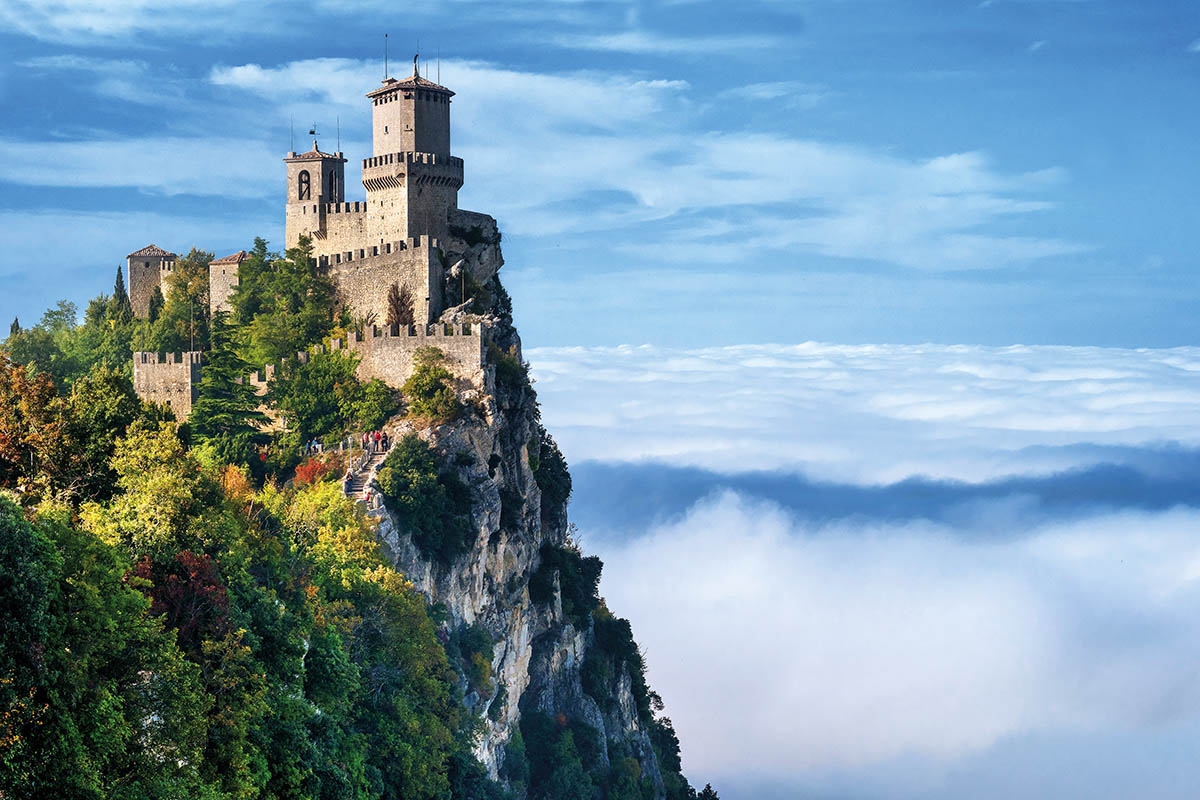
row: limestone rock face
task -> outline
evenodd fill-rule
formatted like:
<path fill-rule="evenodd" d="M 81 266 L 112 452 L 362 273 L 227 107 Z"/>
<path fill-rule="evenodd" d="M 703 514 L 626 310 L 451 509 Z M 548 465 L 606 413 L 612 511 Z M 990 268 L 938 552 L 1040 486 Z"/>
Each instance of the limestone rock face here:
<path fill-rule="evenodd" d="M 579 631 L 564 614 L 557 578 L 552 602 L 536 604 L 530 598 L 530 580 L 539 565 L 543 544 L 563 545 L 568 539 L 566 508 L 543 508 L 543 498 L 529 461 L 540 440 L 536 397 L 528 381 L 497 377 L 496 364 L 487 364 L 485 391 L 464 395 L 470 410 L 454 423 L 422 427 L 406 419 L 390 425 L 394 441 L 412 432 L 430 444 L 472 489 L 472 545 L 449 566 L 424 558 L 399 520 L 380 507 L 378 536 L 391 560 L 432 603 L 445 608 L 447 632 L 467 623 L 482 626 L 494 640 L 490 689 L 476 693 L 463 684 L 466 704 L 486 726 L 475 753 L 493 778 L 500 778 L 506 744 L 519 729 L 522 708 L 580 720 L 597 729 L 607 766 L 609 742 L 621 742 L 623 752 L 632 753 L 662 797 L 662 780 L 648 734 L 640 725 L 627 670 L 612 691 L 618 702 L 607 713 L 583 690 L 582 669 L 594 636 L 591 628 Z M 451 227 L 450 260 L 479 286 L 486 286 L 502 262 L 494 219 L 473 214 Z M 488 349 L 520 360 L 520 339 L 506 314 L 487 315 Z M 443 320 L 467 313 L 465 306 L 447 310 Z"/>

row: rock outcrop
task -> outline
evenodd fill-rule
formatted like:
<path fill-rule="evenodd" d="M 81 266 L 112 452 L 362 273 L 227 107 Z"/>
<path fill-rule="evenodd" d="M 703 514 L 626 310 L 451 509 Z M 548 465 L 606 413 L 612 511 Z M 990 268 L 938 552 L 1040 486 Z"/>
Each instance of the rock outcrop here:
<path fill-rule="evenodd" d="M 607 770 L 612 747 L 639 762 L 641 780 L 651 782 L 656 797 L 666 796 L 653 746 L 638 709 L 629 668 L 616 669 L 602 691 L 605 708 L 585 688 L 585 666 L 596 641 L 593 614 L 565 611 L 559 574 L 550 575 L 550 597 L 533 598 L 530 584 L 541 567 L 544 547 L 572 550 L 565 497 L 551 497 L 539 486 L 537 470 L 544 442 L 536 398 L 521 357 L 521 342 L 511 320 L 511 308 L 495 274 L 503 263 L 495 221 L 483 215 L 473 214 L 457 219 L 451 228 L 446 294 L 462 301 L 442 315 L 445 322 L 482 321 L 487 332 L 485 387 L 459 387 L 468 411 L 451 424 L 426 424 L 402 418 L 390 425 L 393 441 L 413 433 L 429 444 L 471 490 L 472 499 L 470 545 L 449 564 L 422 555 L 399 515 L 378 507 L 378 534 L 388 556 L 434 606 L 445 610 L 444 636 L 467 625 L 482 628 L 493 641 L 489 681 L 482 688 L 462 679 L 464 702 L 486 725 L 475 752 L 492 777 L 504 780 L 506 746 L 520 729 L 522 715 L 533 712 L 584 724 L 597 731 L 601 766 Z"/>

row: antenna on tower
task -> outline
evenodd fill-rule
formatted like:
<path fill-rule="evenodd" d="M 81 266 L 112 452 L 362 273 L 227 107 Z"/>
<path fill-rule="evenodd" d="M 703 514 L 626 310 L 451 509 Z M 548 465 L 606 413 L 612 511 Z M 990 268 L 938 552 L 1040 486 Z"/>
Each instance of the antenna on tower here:
<path fill-rule="evenodd" d="M 385 59 L 384 80 L 386 81 L 388 77 L 388 35 L 389 34 L 385 33 Z"/>

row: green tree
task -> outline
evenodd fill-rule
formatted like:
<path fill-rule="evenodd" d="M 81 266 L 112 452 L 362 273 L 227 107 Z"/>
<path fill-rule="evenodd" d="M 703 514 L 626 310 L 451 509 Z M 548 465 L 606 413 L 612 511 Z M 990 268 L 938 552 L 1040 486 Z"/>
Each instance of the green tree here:
<path fill-rule="evenodd" d="M 712 788 L 711 784 L 706 784 L 704 788 L 697 796 L 699 800 L 719 800 L 719 794 Z"/>
<path fill-rule="evenodd" d="M 132 310 L 131 301 L 126 288 L 124 277 L 124 269 L 119 265 L 116 270 L 116 276 L 114 286 L 114 290 L 111 302 L 112 306 L 112 314 L 114 318 L 122 318 L 126 320 L 133 317 Z"/>
<path fill-rule="evenodd" d="M 454 375 L 444 366 L 446 358 L 443 352 L 433 346 L 422 346 L 416 350 L 413 357 L 414 368 L 412 373 L 402 386 L 401 391 L 407 403 L 407 409 L 410 416 L 423 417 L 442 423 L 452 422 L 460 416 L 462 407 L 454 388 Z"/>
<path fill-rule="evenodd" d="M 148 306 L 147 321 L 152 326 L 156 324 L 162 316 L 162 312 L 165 304 L 165 300 L 160 286 L 155 286 L 150 298 Z M 149 347 L 151 349 L 158 350 L 157 343 Z"/>
<path fill-rule="evenodd" d="M 295 357 L 298 351 L 304 350 L 328 336 L 333 327 L 336 292 L 333 282 L 318 270 L 308 238 L 302 237 L 299 246 L 288 250 L 285 258 L 272 260 L 268 267 L 260 269 L 253 264 L 245 266 L 261 257 L 254 253 L 242 266 L 245 272 L 239 271 L 242 282 L 234 296 L 234 305 L 239 319 L 240 351 L 246 360 L 255 365 L 277 364 Z"/>
<path fill-rule="evenodd" d="M 411 536 L 414 543 L 426 558 L 449 563 L 465 549 L 473 532 L 470 516 L 471 504 L 470 489 L 448 468 L 443 468 L 435 451 L 414 434 L 407 434 L 393 447 L 377 474 L 377 481 L 386 505 L 397 514 L 403 527 Z"/>
<path fill-rule="evenodd" d="M 14 315 L 14 319 L 10 326 L 10 336 L 15 336 L 21 333 L 22 329 L 18 317 Z"/>
<path fill-rule="evenodd" d="M 163 282 L 165 301 L 160 314 L 151 322 L 147 349 L 160 352 L 176 352 L 209 349 L 209 266 L 214 254 L 193 249 L 187 254 L 177 259 L 173 270 L 166 275 Z"/>
<path fill-rule="evenodd" d="M 260 427 L 267 419 L 259 409 L 260 401 L 247 379 L 250 368 L 238 355 L 234 347 L 233 332 L 228 322 L 228 312 L 218 312 L 212 320 L 212 350 L 207 354 L 198 391 L 198 397 L 192 408 L 189 420 L 191 429 L 197 441 L 210 447 L 220 462 L 259 468 L 255 449 L 268 440 Z"/>
<path fill-rule="evenodd" d="M 323 437 L 353 429 L 370 430 L 378 428 L 396 408 L 396 402 L 390 389 L 377 380 L 364 385 L 355 376 L 358 360 L 356 355 L 342 351 L 313 354 L 305 363 L 295 359 L 284 363 L 270 389 L 269 398 L 271 403 L 282 412 L 288 427 L 289 441 L 296 445 L 314 436 Z"/>
<path fill-rule="evenodd" d="M 141 404 L 126 373 L 98 364 L 85 376 L 74 382 L 65 400 L 67 417 L 66 429 L 69 466 L 64 477 L 70 480 L 72 494 L 88 499 L 103 500 L 111 496 L 115 488 L 116 474 L 110 464 L 117 439 L 124 436 L 129 426 L 140 413 Z"/>

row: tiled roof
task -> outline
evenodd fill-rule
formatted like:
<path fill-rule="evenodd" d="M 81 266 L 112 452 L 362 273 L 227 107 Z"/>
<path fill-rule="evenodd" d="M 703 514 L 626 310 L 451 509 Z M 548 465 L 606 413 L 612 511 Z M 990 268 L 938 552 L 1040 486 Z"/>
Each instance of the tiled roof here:
<path fill-rule="evenodd" d="M 235 265 L 239 264 L 248 257 L 247 251 L 242 250 L 238 252 L 210 262 L 210 266 L 219 265 Z"/>
<path fill-rule="evenodd" d="M 155 256 L 176 258 L 176 254 L 172 253 L 161 248 L 154 244 L 150 244 L 128 255 L 127 258 L 146 256 Z"/>
<path fill-rule="evenodd" d="M 455 93 L 447 88 L 422 77 L 414 71 L 413 75 L 403 80 L 397 80 L 393 78 L 384 79 L 383 85 L 366 95 L 369 98 L 392 91 L 403 89 L 422 89 L 444 93 L 452 97 Z"/>
<path fill-rule="evenodd" d="M 298 155 L 290 156 L 287 160 L 305 160 L 328 159 L 334 159 L 340 156 L 324 152 L 319 150 L 316 139 L 313 140 L 313 148 L 309 151 Z"/>

